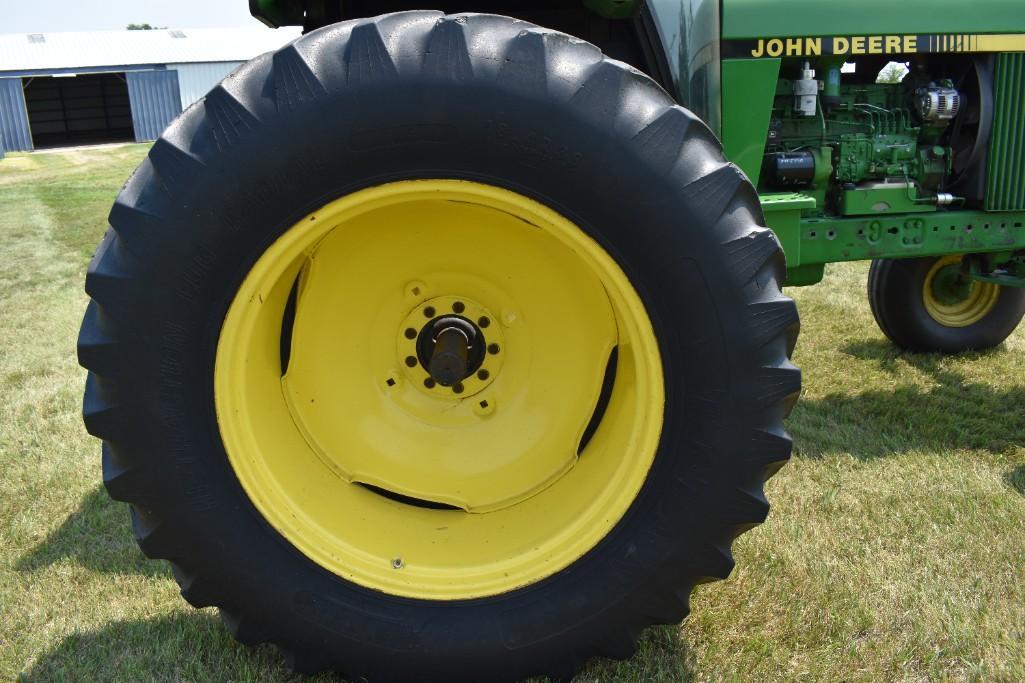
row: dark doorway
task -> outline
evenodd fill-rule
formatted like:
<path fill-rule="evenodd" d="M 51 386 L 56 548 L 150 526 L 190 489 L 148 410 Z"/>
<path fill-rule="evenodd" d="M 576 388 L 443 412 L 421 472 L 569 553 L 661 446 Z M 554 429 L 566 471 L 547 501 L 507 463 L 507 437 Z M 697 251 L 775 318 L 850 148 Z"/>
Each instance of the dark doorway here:
<path fill-rule="evenodd" d="M 38 148 L 134 140 L 128 90 L 123 73 L 102 73 L 60 77 L 49 76 L 25 78 L 24 94 L 34 146 Z"/>

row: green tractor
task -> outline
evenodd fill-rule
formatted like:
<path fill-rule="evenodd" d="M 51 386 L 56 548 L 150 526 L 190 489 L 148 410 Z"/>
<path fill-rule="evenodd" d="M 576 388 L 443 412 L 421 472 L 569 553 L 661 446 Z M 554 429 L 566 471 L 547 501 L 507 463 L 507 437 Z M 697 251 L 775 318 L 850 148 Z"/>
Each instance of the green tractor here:
<path fill-rule="evenodd" d="M 800 322 L 782 287 L 815 284 L 828 262 L 873 259 L 868 289 L 872 308 L 885 335 L 907 350 L 951 352 L 996 346 L 1017 326 L 1025 307 L 1025 6 L 1014 0 L 823 3 L 813 0 L 602 0 L 437 2 L 438 12 L 388 0 L 252 0 L 252 14 L 270 26 L 303 25 L 304 36 L 239 68 L 168 127 L 120 192 L 87 277 L 88 306 L 79 341 L 80 362 L 89 370 L 83 412 L 89 432 L 102 439 L 103 476 L 111 497 L 129 503 L 134 534 L 146 555 L 171 561 L 184 598 L 197 607 L 216 606 L 238 641 L 278 644 L 298 672 L 338 671 L 356 680 L 515 680 L 535 674 L 568 679 L 592 656 L 629 657 L 643 628 L 683 620 L 693 586 L 731 574 L 731 541 L 767 518 L 763 485 L 791 456 L 783 421 L 800 394 L 800 373 L 790 362 Z M 907 65 L 904 79 L 876 80 L 890 61 Z"/>

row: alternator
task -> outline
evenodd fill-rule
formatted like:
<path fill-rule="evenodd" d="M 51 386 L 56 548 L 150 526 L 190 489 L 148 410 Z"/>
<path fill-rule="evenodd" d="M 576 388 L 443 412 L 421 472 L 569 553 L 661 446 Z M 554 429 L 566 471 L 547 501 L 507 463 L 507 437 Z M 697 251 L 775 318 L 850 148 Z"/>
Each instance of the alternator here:
<path fill-rule="evenodd" d="M 920 88 L 916 91 L 915 108 L 920 118 L 926 123 L 947 122 L 957 116 L 961 102 L 961 94 L 954 88 L 930 84 L 929 87 Z"/>

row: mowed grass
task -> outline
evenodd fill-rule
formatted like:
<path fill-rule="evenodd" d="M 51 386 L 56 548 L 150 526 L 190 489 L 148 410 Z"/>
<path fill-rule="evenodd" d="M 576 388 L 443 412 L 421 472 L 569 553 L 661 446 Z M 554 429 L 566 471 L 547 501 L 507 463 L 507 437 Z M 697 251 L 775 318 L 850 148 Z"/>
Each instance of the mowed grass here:
<path fill-rule="evenodd" d="M 788 423 L 796 441 L 795 458 L 767 487 L 774 508 L 768 523 L 741 538 L 736 546 L 737 568 L 730 580 L 700 588 L 692 600 L 693 614 L 683 626 L 652 629 L 644 636 L 638 656 L 626 662 L 593 661 L 578 681 L 797 680 L 1025 680 L 1025 335 L 1021 330 L 996 352 L 949 357 L 901 355 L 887 343 L 874 325 L 864 296 L 866 264 L 832 266 L 824 285 L 790 292 L 799 302 L 804 328 L 796 359 L 804 371 L 805 395 Z M 105 229 L 105 215 L 118 188 L 147 150 L 136 146 L 16 156 L 0 161 L 0 580 L 0 678 L 33 681 L 258 681 L 291 679 L 273 648 L 248 649 L 231 641 L 212 610 L 193 611 L 181 599 L 167 566 L 145 560 L 132 541 L 126 508 L 108 499 L 100 484 L 99 445 L 84 432 L 79 415 L 84 373 L 75 362 L 74 344 L 86 300 L 81 288 L 89 255 Z"/>

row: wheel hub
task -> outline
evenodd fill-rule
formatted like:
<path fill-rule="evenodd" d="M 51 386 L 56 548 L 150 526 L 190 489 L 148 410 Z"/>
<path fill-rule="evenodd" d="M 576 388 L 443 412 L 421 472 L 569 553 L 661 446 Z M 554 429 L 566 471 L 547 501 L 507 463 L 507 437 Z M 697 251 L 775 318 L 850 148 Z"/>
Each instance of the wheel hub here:
<path fill-rule="evenodd" d="M 463 398 L 476 395 L 492 384 L 500 371 L 504 349 L 504 337 L 501 324 L 495 322 L 496 318 L 482 305 L 470 298 L 458 296 L 433 297 L 419 304 L 410 311 L 399 327 L 397 335 L 397 351 L 399 363 L 409 381 L 427 394 L 438 398 L 455 395 Z"/>
<path fill-rule="evenodd" d="M 952 306 L 962 303 L 970 297 L 972 290 L 972 281 L 963 273 L 959 264 L 952 264 L 943 267 L 935 273 L 932 290 L 936 301 L 943 305 Z"/>

